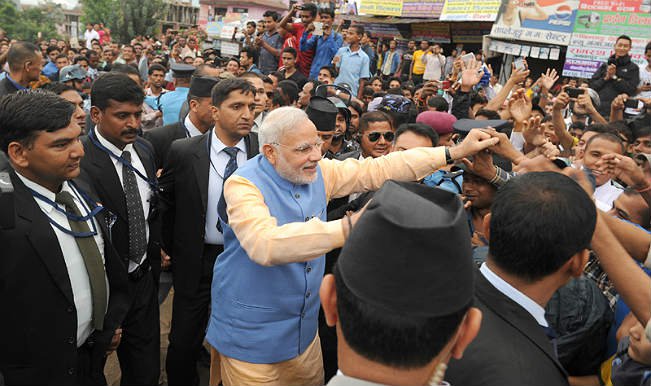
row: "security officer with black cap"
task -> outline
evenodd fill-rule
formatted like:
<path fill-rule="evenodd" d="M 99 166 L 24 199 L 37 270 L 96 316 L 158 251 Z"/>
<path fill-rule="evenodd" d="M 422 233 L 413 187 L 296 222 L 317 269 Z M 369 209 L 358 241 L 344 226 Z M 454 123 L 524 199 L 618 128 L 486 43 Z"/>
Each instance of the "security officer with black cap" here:
<path fill-rule="evenodd" d="M 450 385 L 442 381 L 450 358 L 459 359 L 468 345 L 478 333 L 481 322 L 481 312 L 473 306 L 474 271 L 469 235 L 467 231 L 463 206 L 457 195 L 440 189 L 434 189 L 417 183 L 387 181 L 375 195 L 351 233 L 343 248 L 333 274 L 325 275 L 320 290 L 321 302 L 328 325 L 337 327 L 339 351 L 339 373 L 326 384 L 330 386 L 377 385 Z"/>
<path fill-rule="evenodd" d="M 317 129 L 317 133 L 323 142 L 322 150 L 322 154 L 325 158 L 332 159 L 334 155 L 330 150 L 330 145 L 335 134 L 336 122 L 338 111 L 337 107 L 328 99 L 320 96 L 315 96 L 311 98 L 305 111 L 311 121 L 313 122 Z"/>
<path fill-rule="evenodd" d="M 195 70 L 194 66 L 181 63 L 175 63 L 170 66 L 175 80 L 175 90 L 155 97 L 147 97 L 146 102 L 154 109 L 162 111 L 163 115 L 163 125 L 169 125 L 178 122 L 180 110 L 183 103 L 187 98 L 188 93 L 192 76 Z"/>
<path fill-rule="evenodd" d="M 201 76 L 193 76 L 191 80 L 189 91 L 187 97 L 189 108 L 189 114 L 181 121 L 145 132 L 145 138 L 149 140 L 154 147 L 157 169 L 161 169 L 164 165 L 167 153 L 173 141 L 183 138 L 188 138 L 200 135 L 211 129 L 214 125 L 211 109 L 211 91 L 214 85 L 218 83 L 219 79 L 213 77 Z"/>

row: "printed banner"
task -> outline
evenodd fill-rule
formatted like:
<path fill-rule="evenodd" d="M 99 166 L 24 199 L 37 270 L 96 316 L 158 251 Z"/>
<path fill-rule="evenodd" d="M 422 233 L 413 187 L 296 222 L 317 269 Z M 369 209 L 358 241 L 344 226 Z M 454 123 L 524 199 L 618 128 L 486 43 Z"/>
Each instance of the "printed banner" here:
<path fill-rule="evenodd" d="M 432 42 L 443 43 L 450 43 L 451 41 L 449 24 L 445 23 L 421 23 L 417 24 L 412 24 L 412 33 L 411 40 L 427 40 Z"/>
<path fill-rule="evenodd" d="M 360 8 L 360 13 L 365 14 L 383 16 L 401 16 L 403 4 L 403 0 L 362 0 Z"/>
<path fill-rule="evenodd" d="M 446 0 L 440 17 L 440 21 L 495 21 L 501 3 L 500 0 Z"/>
<path fill-rule="evenodd" d="M 400 38 L 401 36 L 396 24 L 392 24 L 370 23 L 364 23 L 365 30 L 369 32 L 374 38 L 391 39 L 396 38 Z"/>
<path fill-rule="evenodd" d="M 493 25 L 491 33 L 492 37 L 544 43 L 555 45 L 567 46 L 570 41 L 579 4 L 579 0 L 502 0 L 502 4 L 496 21 Z"/>
<path fill-rule="evenodd" d="M 489 35 L 491 30 L 492 23 L 451 23 L 450 27 L 451 31 L 452 43 L 481 43 L 484 35 Z"/>
<path fill-rule="evenodd" d="M 446 0 L 403 0 L 401 15 L 403 17 L 426 18 L 439 18 L 441 14 L 445 1 Z"/>
<path fill-rule="evenodd" d="M 645 10 L 641 1 L 582 0 L 576 20 L 572 37 L 567 52 L 563 72 L 563 76 L 590 78 L 600 66 L 604 62 L 612 55 L 614 46 L 618 36 L 625 34 L 632 38 L 633 42 L 630 54 L 635 63 L 645 65 L 644 48 L 649 39 L 651 28 L 651 16 L 648 12 L 638 13 Z M 633 9 L 631 12 L 620 11 Z"/>

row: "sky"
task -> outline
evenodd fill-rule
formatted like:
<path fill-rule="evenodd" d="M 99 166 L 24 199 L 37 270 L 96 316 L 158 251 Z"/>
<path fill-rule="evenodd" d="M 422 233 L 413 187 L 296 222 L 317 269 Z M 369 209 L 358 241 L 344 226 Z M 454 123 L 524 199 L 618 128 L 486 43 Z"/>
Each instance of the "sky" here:
<path fill-rule="evenodd" d="M 78 1 L 76 0 L 53 0 L 55 3 L 60 4 L 65 8 L 67 9 L 71 9 L 75 7 L 78 3 Z M 39 0 L 20 0 L 21 5 L 22 4 L 37 5 L 39 2 Z"/>

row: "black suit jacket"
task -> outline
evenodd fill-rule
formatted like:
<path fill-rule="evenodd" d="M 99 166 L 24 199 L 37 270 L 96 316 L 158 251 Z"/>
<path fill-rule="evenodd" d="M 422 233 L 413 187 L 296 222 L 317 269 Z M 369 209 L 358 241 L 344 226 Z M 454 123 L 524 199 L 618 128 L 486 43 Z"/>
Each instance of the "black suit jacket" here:
<path fill-rule="evenodd" d="M 11 229 L 0 229 L 0 245 L 4 246 L 0 261 L 0 307 L 3 311 L 0 323 L 0 373 L 7 385 L 77 385 L 77 344 L 77 317 L 71 284 L 61 248 L 52 227 L 30 192 L 12 170 L 10 174 L 14 186 L 15 224 Z M 103 369 L 105 352 L 116 328 L 120 325 L 128 309 L 129 300 L 127 271 L 110 243 L 108 225 L 108 211 L 102 211 L 95 217 L 104 238 L 105 269 L 109 285 L 109 301 L 103 331 L 96 331 L 90 336 L 95 343 L 92 348 L 92 366 L 95 375 L 89 384 L 105 384 Z M 0 200 L 0 213 L 8 210 Z"/>
<path fill-rule="evenodd" d="M 567 374 L 556 358 L 553 348 L 543 329 L 525 309 L 495 288 L 478 270 L 476 274 L 475 305 L 482 311 L 483 317 L 478 336 L 468 347 L 460 361 L 451 360 L 445 378 L 451 385 L 478 386 L 499 386 L 512 385 L 545 386 L 568 385 Z"/>
<path fill-rule="evenodd" d="M 17 92 L 19 90 L 9 81 L 10 80 L 6 77 L 1 80 L 0 81 L 0 97 L 13 93 Z"/>
<path fill-rule="evenodd" d="M 80 179 L 86 182 L 97 194 L 101 203 L 115 215 L 117 220 L 112 230 L 113 244 L 124 263 L 128 265 L 129 237 L 128 218 L 125 195 L 111 157 L 94 144 L 87 135 L 81 139 L 86 155 L 82 158 Z M 157 283 L 160 271 L 160 221 L 157 192 L 155 192 L 150 201 L 150 211 L 146 215 L 149 226 L 149 236 L 147 256 Z M 134 144 L 134 148 L 141 160 L 146 170 L 148 179 L 156 180 L 156 168 L 154 158 L 153 148 L 149 142 L 139 137 Z"/>
<path fill-rule="evenodd" d="M 187 293 L 193 293 L 197 288 L 202 270 L 202 254 L 204 242 L 210 163 L 208 148 L 208 136 L 214 134 L 210 131 L 202 135 L 176 141 L 171 146 L 160 180 L 163 225 L 162 238 L 165 251 L 171 256 L 175 291 Z M 245 139 L 248 159 L 252 158 L 259 153 L 257 134 L 251 132 Z"/>
<path fill-rule="evenodd" d="M 144 133 L 144 138 L 151 142 L 154 149 L 156 164 L 156 169 L 161 169 L 165 165 L 165 161 L 171 145 L 176 140 L 186 138 L 187 134 L 183 121 L 178 121 L 180 122 L 156 128 L 153 129 Z"/>

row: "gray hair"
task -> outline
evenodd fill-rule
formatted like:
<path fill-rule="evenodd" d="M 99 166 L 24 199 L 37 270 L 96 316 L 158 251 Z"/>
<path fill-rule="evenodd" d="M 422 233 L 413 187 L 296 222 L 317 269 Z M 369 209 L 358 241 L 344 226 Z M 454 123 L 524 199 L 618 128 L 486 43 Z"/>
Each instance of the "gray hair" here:
<path fill-rule="evenodd" d="M 295 107 L 287 106 L 275 109 L 266 116 L 259 130 L 258 135 L 260 149 L 260 153 L 262 153 L 262 147 L 266 144 L 276 144 L 280 143 L 286 132 L 295 128 L 301 123 L 309 119 L 306 113 L 302 110 Z"/>

